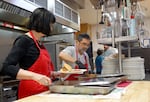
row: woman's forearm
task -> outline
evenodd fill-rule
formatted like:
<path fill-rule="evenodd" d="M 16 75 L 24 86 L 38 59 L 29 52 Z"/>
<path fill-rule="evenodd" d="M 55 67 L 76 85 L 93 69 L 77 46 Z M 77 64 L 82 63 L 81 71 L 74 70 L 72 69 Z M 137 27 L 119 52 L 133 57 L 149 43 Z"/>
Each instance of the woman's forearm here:
<path fill-rule="evenodd" d="M 44 75 L 29 71 L 28 70 L 20 69 L 17 74 L 17 75 L 16 79 L 23 80 L 33 80 L 43 85 L 51 85 L 52 82 L 51 81 L 50 77 L 48 77 Z"/>
<path fill-rule="evenodd" d="M 27 79 L 25 80 L 29 79 L 33 79 L 33 77 L 35 73 L 33 72 L 22 69 L 18 69 L 20 70 L 18 71 L 16 79 L 20 79 L 18 80 L 23 79 Z"/>

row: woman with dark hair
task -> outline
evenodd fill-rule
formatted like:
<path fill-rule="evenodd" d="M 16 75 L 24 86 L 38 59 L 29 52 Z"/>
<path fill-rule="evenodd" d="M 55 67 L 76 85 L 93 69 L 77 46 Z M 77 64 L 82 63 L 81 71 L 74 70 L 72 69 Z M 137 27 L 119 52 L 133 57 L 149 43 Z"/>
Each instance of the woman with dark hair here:
<path fill-rule="evenodd" d="M 20 80 L 20 82 L 18 90 L 18 97 L 19 99 L 25 97 L 39 93 L 45 91 L 49 89 L 48 86 L 49 85 L 52 83 L 52 78 L 56 76 L 56 73 L 53 72 L 54 68 L 50 57 L 48 53 L 48 52 L 43 45 L 39 43 L 40 39 L 45 36 L 49 36 L 52 30 L 52 26 L 55 22 L 55 17 L 52 13 L 47 10 L 43 8 L 37 8 L 32 14 L 28 23 L 27 27 L 30 31 L 28 32 L 24 35 L 19 36 L 14 42 L 14 44 L 9 54 L 5 60 L 3 64 L 2 72 L 4 75 L 8 75 L 12 77 Z M 19 66 L 16 65 L 18 64 Z"/>

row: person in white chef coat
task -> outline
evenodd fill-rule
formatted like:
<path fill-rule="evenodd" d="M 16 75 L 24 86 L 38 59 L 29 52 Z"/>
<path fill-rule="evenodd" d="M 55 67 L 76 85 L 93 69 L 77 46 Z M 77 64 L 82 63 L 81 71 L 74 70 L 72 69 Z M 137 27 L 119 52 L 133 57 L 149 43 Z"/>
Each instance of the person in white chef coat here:
<path fill-rule="evenodd" d="M 103 58 L 113 58 L 117 53 L 118 55 L 118 49 L 113 47 L 108 44 L 104 44 L 104 51 L 102 55 L 103 56 L 105 57 Z"/>

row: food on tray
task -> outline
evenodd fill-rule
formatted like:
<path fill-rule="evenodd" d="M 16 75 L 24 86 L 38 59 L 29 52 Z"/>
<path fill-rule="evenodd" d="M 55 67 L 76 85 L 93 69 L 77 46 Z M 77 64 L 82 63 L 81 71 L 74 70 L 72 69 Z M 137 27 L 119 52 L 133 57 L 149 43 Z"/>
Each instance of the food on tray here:
<path fill-rule="evenodd" d="M 71 72 L 72 71 L 72 67 L 69 65 L 65 63 L 63 68 L 60 69 L 60 72 Z"/>
<path fill-rule="evenodd" d="M 65 66 L 61 68 L 59 72 L 61 73 L 70 74 L 82 74 L 87 70 L 85 69 L 74 69 L 69 65 L 65 63 L 64 65 Z"/>
<path fill-rule="evenodd" d="M 88 74 L 84 75 L 87 76 L 89 78 L 94 78 L 98 75 L 94 74 Z"/>

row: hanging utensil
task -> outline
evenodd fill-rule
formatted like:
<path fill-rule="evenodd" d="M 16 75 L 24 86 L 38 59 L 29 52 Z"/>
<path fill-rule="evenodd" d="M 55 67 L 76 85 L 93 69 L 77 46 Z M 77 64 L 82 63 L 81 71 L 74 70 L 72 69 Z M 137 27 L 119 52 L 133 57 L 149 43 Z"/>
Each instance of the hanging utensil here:
<path fill-rule="evenodd" d="M 118 4 L 118 8 L 120 8 L 120 1 L 122 0 L 118 0 L 117 2 Z"/>
<path fill-rule="evenodd" d="M 125 0 L 125 5 L 127 8 L 127 0 Z"/>
<path fill-rule="evenodd" d="M 101 12 L 101 22 L 100 20 L 99 24 L 104 24 L 104 21 L 103 12 Z"/>

